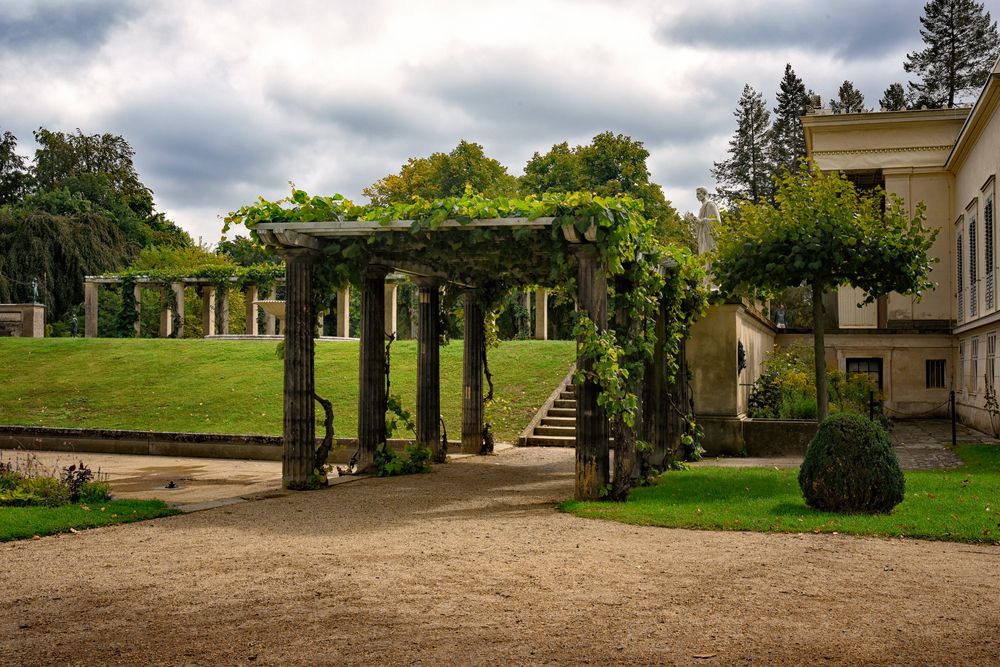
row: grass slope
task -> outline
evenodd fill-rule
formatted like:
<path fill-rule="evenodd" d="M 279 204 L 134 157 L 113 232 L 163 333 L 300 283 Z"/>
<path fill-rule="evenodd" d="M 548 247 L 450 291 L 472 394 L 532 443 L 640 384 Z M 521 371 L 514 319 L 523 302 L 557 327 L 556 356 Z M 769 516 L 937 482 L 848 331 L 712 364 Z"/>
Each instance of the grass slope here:
<path fill-rule="evenodd" d="M 118 500 L 98 504 L 90 507 L 79 504 L 72 504 L 54 508 L 40 507 L 0 507 L 0 542 L 48 535 L 103 526 L 115 525 L 182 513 L 159 500 Z"/>
<path fill-rule="evenodd" d="M 816 511 L 805 505 L 797 481 L 798 469 L 695 467 L 688 471 L 667 472 L 653 486 L 635 490 L 627 503 L 567 501 L 560 508 L 583 517 L 606 519 L 641 525 L 718 530 L 741 530 L 765 532 L 811 532 L 906 537 L 965 542 L 1000 543 L 1000 447 L 988 445 L 960 445 L 957 452 L 966 463 L 961 469 L 923 472 L 906 472 L 905 500 L 889 515 L 843 515 Z"/>
<path fill-rule="evenodd" d="M 283 367 L 274 342 L 153 339 L 42 339 L 0 338 L 0 424 L 246 434 L 280 434 L 282 430 L 282 395 Z M 486 409 L 499 441 L 512 441 L 566 373 L 576 354 L 574 341 L 508 341 L 488 354 L 498 399 Z M 356 342 L 316 344 L 316 392 L 334 402 L 336 436 L 356 436 L 357 422 L 358 346 Z M 459 439 L 461 428 L 462 341 L 454 341 L 441 348 L 441 409 L 450 439 Z M 416 342 L 398 341 L 392 345 L 391 393 L 400 395 L 404 406 L 415 413 L 416 371 Z"/>

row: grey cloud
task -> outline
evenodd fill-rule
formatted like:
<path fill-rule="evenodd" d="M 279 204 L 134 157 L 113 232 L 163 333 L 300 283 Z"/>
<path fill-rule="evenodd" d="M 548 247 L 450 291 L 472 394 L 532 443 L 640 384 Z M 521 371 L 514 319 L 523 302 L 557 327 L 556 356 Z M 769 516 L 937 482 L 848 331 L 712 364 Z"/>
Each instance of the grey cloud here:
<path fill-rule="evenodd" d="M 816 52 L 829 52 L 847 61 L 873 58 L 905 51 L 907 47 L 919 42 L 918 18 L 922 5 L 908 1 L 892 0 L 874 4 L 868 0 L 842 0 L 836 3 L 793 2 L 785 0 L 730 12 L 712 10 L 712 5 L 702 5 L 685 11 L 678 16 L 660 24 L 656 30 L 657 37 L 668 45 L 679 44 L 728 50 L 752 50 L 791 47 Z"/>
<path fill-rule="evenodd" d="M 179 96 L 150 99 L 119 109 L 107 122 L 108 127 L 123 134 L 136 151 L 136 162 L 141 178 L 158 194 L 195 205 L 218 200 L 219 194 L 245 183 L 283 183 L 286 178 L 278 172 L 283 145 L 288 146 L 291 133 L 283 134 L 239 106 L 217 100 L 213 103 L 201 97 L 187 101 Z"/>
<path fill-rule="evenodd" d="M 101 46 L 109 33 L 114 27 L 139 15 L 141 11 L 134 1 L 111 2 L 98 0 L 36 2 L 30 5 L 0 5 L 0 51 L 19 52 L 47 51 L 69 47 L 74 50 L 91 51 Z"/>

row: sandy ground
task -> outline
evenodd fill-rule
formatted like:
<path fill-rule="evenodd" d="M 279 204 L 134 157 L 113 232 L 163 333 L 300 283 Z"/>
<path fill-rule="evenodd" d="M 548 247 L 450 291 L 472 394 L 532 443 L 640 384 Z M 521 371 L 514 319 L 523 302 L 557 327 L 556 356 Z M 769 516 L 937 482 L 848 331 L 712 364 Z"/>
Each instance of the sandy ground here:
<path fill-rule="evenodd" d="M 635 527 L 575 518 L 553 510 L 557 501 L 572 495 L 572 450 L 512 449 L 493 457 L 474 457 L 439 466 L 429 475 L 356 481 L 326 490 L 233 505 L 156 521 L 0 545 L 0 663 L 5 665 L 572 664 L 1000 664 L 1000 547 L 834 536 L 704 532 Z"/>

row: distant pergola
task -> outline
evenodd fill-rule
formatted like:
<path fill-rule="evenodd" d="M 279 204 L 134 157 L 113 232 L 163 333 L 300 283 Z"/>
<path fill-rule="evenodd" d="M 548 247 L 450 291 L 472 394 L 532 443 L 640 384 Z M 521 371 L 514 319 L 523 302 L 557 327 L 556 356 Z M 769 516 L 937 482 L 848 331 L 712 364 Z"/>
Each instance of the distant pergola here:
<path fill-rule="evenodd" d="M 608 324 L 606 266 L 590 234 L 579 235 L 573 227 L 553 228 L 554 218 L 520 218 L 479 219 L 470 221 L 445 220 L 430 229 L 412 230 L 413 221 L 371 222 L 324 222 L 260 223 L 254 228 L 262 241 L 283 256 L 286 264 L 283 485 L 301 486 L 313 470 L 315 445 L 313 268 L 320 262 L 337 260 L 338 241 L 366 236 L 368 253 L 361 276 L 361 303 L 357 469 L 362 470 L 373 463 L 376 446 L 385 440 L 384 280 L 390 272 L 407 274 L 419 288 L 416 442 L 431 449 L 437 460 L 443 455 L 440 435 L 439 318 L 440 289 L 444 285 L 464 291 L 464 334 L 462 452 L 479 453 L 482 444 L 484 315 L 475 294 L 492 281 L 503 280 L 516 285 L 550 285 L 554 251 L 576 256 L 579 306 L 602 331 Z M 610 477 L 608 420 L 598 401 L 599 387 L 589 380 L 577 386 L 576 447 L 576 493 L 579 498 L 597 498 Z M 451 238 L 461 250 L 446 258 L 437 253 L 433 266 L 421 262 L 420 241 L 447 243 Z M 659 395 L 650 397 L 655 405 L 665 405 L 664 387 L 659 382 Z M 665 408 L 654 410 L 660 423 L 666 421 Z M 578 368 L 588 369 L 589 359 L 578 357 Z M 501 236 L 475 233 L 483 229 L 499 232 Z M 497 258 L 512 257 L 508 268 Z M 658 430 L 666 437 L 666 423 Z"/>

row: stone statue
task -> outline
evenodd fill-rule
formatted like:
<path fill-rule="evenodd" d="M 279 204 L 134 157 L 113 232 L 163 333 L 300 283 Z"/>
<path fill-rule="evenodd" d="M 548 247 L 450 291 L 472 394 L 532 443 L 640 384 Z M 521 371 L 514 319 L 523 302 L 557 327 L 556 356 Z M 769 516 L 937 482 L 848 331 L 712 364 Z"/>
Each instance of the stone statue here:
<path fill-rule="evenodd" d="M 32 294 L 32 303 L 38 303 L 38 282 L 37 278 L 33 278 L 31 282 Z"/>
<path fill-rule="evenodd" d="M 721 218 L 718 206 L 709 196 L 707 188 L 699 187 L 696 191 L 696 196 L 702 204 L 695 222 L 695 234 L 697 242 L 698 255 L 704 254 L 712 251 L 715 247 L 715 226 L 721 222 Z"/>

